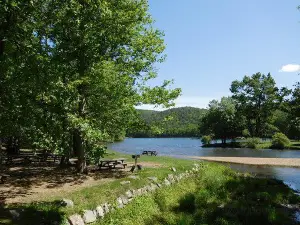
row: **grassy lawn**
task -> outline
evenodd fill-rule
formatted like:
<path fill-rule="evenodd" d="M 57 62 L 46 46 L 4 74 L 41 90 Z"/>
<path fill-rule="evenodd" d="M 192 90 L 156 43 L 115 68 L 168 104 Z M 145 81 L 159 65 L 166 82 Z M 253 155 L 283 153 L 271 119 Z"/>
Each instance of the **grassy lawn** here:
<path fill-rule="evenodd" d="M 99 221 L 97 224 L 153 225 L 160 224 L 168 224 L 173 225 L 180 224 L 184 225 L 205 224 L 232 225 L 257 224 L 284 225 L 295 224 L 293 211 L 285 208 L 281 204 L 299 204 L 300 197 L 296 195 L 286 186 L 281 182 L 274 180 L 253 178 L 249 176 L 239 175 L 226 167 L 215 164 L 205 164 L 208 166 L 201 170 L 195 179 L 189 179 L 174 186 L 158 190 L 153 194 L 142 197 L 135 200 L 127 207 L 108 215 L 103 221 Z"/>
<path fill-rule="evenodd" d="M 204 167 L 194 177 L 185 179 L 174 185 L 160 189 L 153 193 L 136 198 L 123 209 L 119 209 L 109 214 L 103 220 L 99 220 L 94 224 L 116 224 L 139 225 L 168 224 L 172 225 L 179 224 L 185 225 L 200 224 L 275 224 L 296 224 L 294 221 L 293 210 L 285 208 L 283 204 L 300 204 L 300 197 L 280 181 L 254 178 L 246 174 L 239 174 L 225 166 L 213 163 L 204 163 Z M 139 180 L 129 179 L 127 174 L 122 177 L 100 185 L 90 187 L 67 194 L 64 198 L 74 200 L 74 208 L 69 209 L 60 207 L 54 202 L 62 196 L 49 196 L 38 203 L 15 205 L 8 205 L 7 208 L 23 208 L 25 211 L 19 221 L 12 221 L 4 217 L 0 222 L 4 224 L 51 224 L 44 221 L 50 220 L 63 221 L 66 216 L 76 213 L 80 213 L 85 209 L 95 209 L 98 205 L 108 202 L 115 202 L 116 198 L 130 189 L 139 188 L 150 182 L 147 177 L 154 176 L 161 180 L 171 173 L 170 168 L 175 167 L 178 173 L 191 169 L 195 161 L 163 157 L 142 156 L 138 161 L 161 166 L 153 168 L 147 168 L 135 174 L 141 178 Z M 109 151 L 107 158 L 126 158 L 132 162 L 131 156 Z M 124 180 L 131 180 L 130 184 L 123 185 L 119 183 Z"/>

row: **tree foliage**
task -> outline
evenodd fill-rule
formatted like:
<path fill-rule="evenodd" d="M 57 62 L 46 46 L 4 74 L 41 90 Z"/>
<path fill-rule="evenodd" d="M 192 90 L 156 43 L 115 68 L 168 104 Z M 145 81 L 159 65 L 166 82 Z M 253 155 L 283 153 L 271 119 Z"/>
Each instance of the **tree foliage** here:
<path fill-rule="evenodd" d="M 14 1 L 5 1 L 0 10 L 0 50 L 1 69 L 0 94 L 0 108 L 7 113 L 1 114 L 0 120 L 6 122 L 0 127 L 1 137 L 13 137 L 22 138 L 36 147 L 59 151 L 69 155 L 74 154 L 78 156 L 78 170 L 82 172 L 85 168 L 87 158 L 101 156 L 104 150 L 102 143 L 108 141 L 121 138 L 134 115 L 134 106 L 146 103 L 168 106 L 173 105 L 172 100 L 179 95 L 180 89 L 169 89 L 171 81 L 165 81 L 161 86 L 151 87 L 147 85 L 147 81 L 157 76 L 154 65 L 163 61 L 166 56 L 162 53 L 165 49 L 162 32 L 154 28 L 152 18 L 148 11 L 148 5 L 146 0 L 119 0 L 115 1 L 103 0 L 74 0 L 70 1 L 52 0 L 39 1 L 35 0 L 27 1 L 16 0 Z"/>
<path fill-rule="evenodd" d="M 164 111 L 144 110 L 137 110 L 137 122 L 130 127 L 127 132 L 127 135 L 131 137 L 199 137 L 199 122 L 201 118 L 202 118 L 206 111 L 205 109 L 202 109 L 190 107 L 183 107 L 170 109 Z"/>
<path fill-rule="evenodd" d="M 281 149 L 282 149 L 286 148 L 290 146 L 290 141 L 286 135 L 282 133 L 275 133 L 272 137 L 272 148 Z"/>
<path fill-rule="evenodd" d="M 265 75 L 260 73 L 256 73 L 251 76 L 244 76 L 243 81 L 233 81 L 230 89 L 232 93 L 232 97 L 237 103 L 237 108 L 242 115 L 245 116 L 247 123 L 247 128 L 252 136 L 257 137 L 263 137 L 268 133 L 269 123 L 274 111 L 278 108 L 284 99 L 289 93 L 289 89 L 283 88 L 280 90 L 276 86 L 275 81 L 270 74 Z"/>
<path fill-rule="evenodd" d="M 223 97 L 220 101 L 214 100 L 210 102 L 207 114 L 203 117 L 200 126 L 200 133 L 203 135 L 211 135 L 215 139 L 221 139 L 222 143 L 226 143 L 226 139 L 233 139 L 241 135 L 243 128 L 243 118 L 238 114 L 235 103 L 233 99 L 229 97 Z"/>

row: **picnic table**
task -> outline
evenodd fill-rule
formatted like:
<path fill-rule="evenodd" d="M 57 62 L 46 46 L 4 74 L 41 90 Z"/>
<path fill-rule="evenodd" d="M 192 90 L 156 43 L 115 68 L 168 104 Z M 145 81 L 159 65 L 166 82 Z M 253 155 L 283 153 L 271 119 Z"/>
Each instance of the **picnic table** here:
<path fill-rule="evenodd" d="M 14 162 L 23 162 L 28 163 L 39 162 L 37 163 L 44 162 L 48 162 L 48 160 L 53 160 L 54 164 L 58 159 L 58 161 L 60 160 L 62 156 L 57 154 L 49 153 L 40 153 L 28 152 L 24 152 L 16 155 L 14 153 L 13 155 L 7 154 L 7 155 L 3 157 L 6 162 L 6 164 L 10 164 Z"/>
<path fill-rule="evenodd" d="M 124 158 L 121 158 L 117 159 L 104 159 L 99 161 L 99 169 L 104 168 L 115 169 L 117 165 L 119 165 L 123 166 L 124 170 L 127 165 Z"/>
<path fill-rule="evenodd" d="M 151 151 L 147 150 L 149 151 L 144 151 L 143 150 L 142 155 L 149 155 L 154 156 L 152 155 L 157 156 L 158 152 L 156 151 Z"/>

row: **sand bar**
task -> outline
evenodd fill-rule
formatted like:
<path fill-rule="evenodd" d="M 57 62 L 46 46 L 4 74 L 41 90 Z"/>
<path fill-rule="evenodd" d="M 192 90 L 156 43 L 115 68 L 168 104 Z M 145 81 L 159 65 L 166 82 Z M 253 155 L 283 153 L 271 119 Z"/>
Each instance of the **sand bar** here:
<path fill-rule="evenodd" d="M 257 165 L 277 166 L 296 167 L 300 167 L 300 158 L 265 158 L 245 157 L 200 157 L 192 156 L 188 158 L 190 158 L 203 160 L 210 161 L 221 162 L 236 163 L 240 164 Z"/>

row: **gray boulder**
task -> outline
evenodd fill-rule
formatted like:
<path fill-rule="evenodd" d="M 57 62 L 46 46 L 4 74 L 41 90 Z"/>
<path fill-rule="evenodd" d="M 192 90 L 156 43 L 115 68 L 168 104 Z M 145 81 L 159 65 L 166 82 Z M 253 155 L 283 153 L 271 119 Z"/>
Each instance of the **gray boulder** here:
<path fill-rule="evenodd" d="M 102 207 L 104 211 L 105 214 L 109 213 L 110 209 L 109 205 L 110 204 L 106 203 L 102 205 Z"/>
<path fill-rule="evenodd" d="M 84 210 L 83 219 L 84 222 L 87 223 L 92 223 L 96 221 L 97 217 L 96 215 L 97 215 L 96 211 L 88 210 Z"/>
<path fill-rule="evenodd" d="M 158 180 L 158 178 L 156 177 L 148 177 L 148 179 L 154 182 L 157 182 Z"/>
<path fill-rule="evenodd" d="M 137 189 L 136 194 L 137 192 L 137 196 L 139 196 L 143 194 L 143 192 L 142 188 L 138 188 L 140 189 Z"/>
<path fill-rule="evenodd" d="M 121 197 L 117 198 L 117 202 L 116 200 L 117 204 L 117 208 L 123 208 L 124 206 L 123 201 Z"/>
<path fill-rule="evenodd" d="M 136 180 L 141 178 L 138 177 L 140 176 L 131 175 L 132 176 L 128 176 L 128 178 Z"/>
<path fill-rule="evenodd" d="M 171 185 L 170 181 L 166 179 L 165 178 L 164 183 L 167 187 L 168 186 Z"/>
<path fill-rule="evenodd" d="M 157 185 L 156 185 L 152 183 L 150 185 L 151 190 L 154 191 L 158 188 Z"/>
<path fill-rule="evenodd" d="M 68 207 L 74 207 L 74 204 L 72 200 L 68 199 L 62 199 L 61 202 L 61 206 Z"/>
<path fill-rule="evenodd" d="M 120 182 L 121 185 L 125 185 L 130 184 L 130 181 L 124 181 Z"/>
<path fill-rule="evenodd" d="M 82 218 L 79 214 L 73 214 L 75 215 L 71 215 L 68 219 L 71 225 L 85 225 L 85 224 Z"/>
<path fill-rule="evenodd" d="M 124 205 L 128 204 L 128 202 L 129 202 L 127 197 L 125 196 L 121 196 L 122 201 Z"/>
<path fill-rule="evenodd" d="M 103 218 L 105 214 L 104 209 L 103 210 L 102 206 L 98 206 L 97 208 L 96 206 L 97 217 Z"/>
<path fill-rule="evenodd" d="M 157 187 L 160 188 L 163 186 L 159 183 L 156 183 Z"/>
<path fill-rule="evenodd" d="M 128 190 L 125 194 L 129 199 L 133 198 L 133 192 L 130 190 Z"/>

